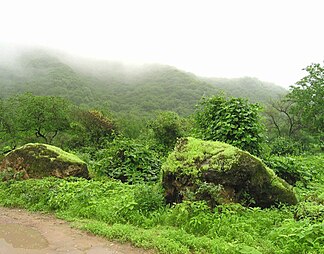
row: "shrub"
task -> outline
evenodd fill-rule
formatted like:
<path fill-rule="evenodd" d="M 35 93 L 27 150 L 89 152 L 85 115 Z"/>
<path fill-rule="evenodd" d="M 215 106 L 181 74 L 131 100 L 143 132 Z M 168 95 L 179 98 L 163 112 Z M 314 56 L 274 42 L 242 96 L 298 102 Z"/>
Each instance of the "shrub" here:
<path fill-rule="evenodd" d="M 324 179 L 324 174 L 322 169 L 324 161 L 324 156 L 320 155 L 314 156 L 296 156 L 284 157 L 272 156 L 264 160 L 265 164 L 275 171 L 278 176 L 284 179 L 289 183 L 294 185 L 299 180 L 304 186 L 316 183 L 317 182 L 323 183 Z"/>
<path fill-rule="evenodd" d="M 297 181 L 305 180 L 302 178 L 307 176 L 307 172 L 302 172 L 302 171 L 300 167 L 297 163 L 295 158 L 290 157 L 277 157 L 273 156 L 264 160 L 265 164 L 273 170 L 278 176 L 287 181 L 290 185 L 295 185 Z"/>
<path fill-rule="evenodd" d="M 123 182 L 133 183 L 144 182 L 154 182 L 158 180 L 160 173 L 161 162 L 159 159 L 157 154 L 146 145 L 138 143 L 136 141 L 129 139 L 125 139 L 119 138 L 108 144 L 107 148 L 99 150 L 94 156 L 96 161 L 93 166 L 93 168 L 98 175 L 105 175 L 112 178 L 120 180 Z"/>
<path fill-rule="evenodd" d="M 261 149 L 261 144 L 263 140 L 262 131 L 263 133 L 263 126 L 260 121 L 259 112 L 260 108 L 258 104 L 250 104 L 247 100 L 240 98 L 233 98 L 227 99 L 221 95 L 220 95 L 209 98 L 203 98 L 198 105 L 195 115 L 195 119 L 197 126 L 197 131 L 198 137 L 206 140 L 221 141 L 234 145 L 255 155 L 260 155 Z"/>
<path fill-rule="evenodd" d="M 139 184 L 141 185 L 136 185 L 134 189 L 134 200 L 136 201 L 138 210 L 145 213 L 148 212 L 154 211 L 164 207 L 164 198 L 162 186 L 158 184 L 157 185 Z"/>
<path fill-rule="evenodd" d="M 300 152 L 300 145 L 296 142 L 295 142 L 291 139 L 283 137 L 279 137 L 271 141 L 271 152 L 269 152 L 273 155 L 283 156 L 284 155 L 298 155 Z"/>
<path fill-rule="evenodd" d="M 149 123 L 149 127 L 153 130 L 154 137 L 157 141 L 159 144 L 163 145 L 164 149 L 169 150 L 173 149 L 176 142 L 177 138 L 182 137 L 184 133 L 184 125 L 185 127 L 184 119 L 181 119 L 177 113 L 170 111 L 165 111 L 157 115 L 156 119 L 152 121 Z"/>

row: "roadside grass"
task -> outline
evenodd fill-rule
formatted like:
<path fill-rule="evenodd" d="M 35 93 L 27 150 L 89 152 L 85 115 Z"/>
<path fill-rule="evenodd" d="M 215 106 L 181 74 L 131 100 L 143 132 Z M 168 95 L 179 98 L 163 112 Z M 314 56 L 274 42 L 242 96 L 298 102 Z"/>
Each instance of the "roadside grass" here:
<path fill-rule="evenodd" d="M 164 204 L 163 191 L 159 184 L 138 184 L 130 185 L 107 179 L 88 180 L 73 178 L 66 179 L 46 178 L 39 180 L 33 179 L 22 181 L 16 181 L 0 182 L 0 206 L 19 207 L 34 211 L 41 211 L 54 213 L 59 217 L 69 221 L 74 226 L 111 239 L 123 242 L 131 242 L 134 246 L 155 250 L 159 253 L 261 253 L 269 254 L 274 253 L 324 253 L 324 176 L 322 165 L 324 156 L 294 157 L 300 169 L 312 176 L 307 182 L 298 182 L 295 188 L 300 200 L 299 204 L 295 206 L 282 206 L 267 209 L 249 208 L 236 204 L 221 205 L 212 210 L 203 202 L 185 202 L 169 207 Z"/>

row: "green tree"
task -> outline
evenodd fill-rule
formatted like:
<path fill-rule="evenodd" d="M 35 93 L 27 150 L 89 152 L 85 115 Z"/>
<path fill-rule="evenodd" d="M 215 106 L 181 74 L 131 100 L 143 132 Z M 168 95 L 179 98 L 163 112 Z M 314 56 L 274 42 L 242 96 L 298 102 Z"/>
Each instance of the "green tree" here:
<path fill-rule="evenodd" d="M 19 143 L 23 137 L 24 135 L 22 131 L 19 126 L 18 114 L 19 110 L 19 103 L 12 98 L 9 99 L 1 101 L 0 110 L 0 146 L 6 148 L 3 150 L 11 150 L 15 148 Z"/>
<path fill-rule="evenodd" d="M 59 132 L 69 129 L 68 106 L 68 102 L 62 98 L 58 97 L 48 96 L 32 96 L 26 95 L 21 98 L 21 107 L 24 112 L 21 116 L 21 121 L 28 129 L 33 130 L 37 138 L 41 138 L 44 142 L 48 143 L 52 143 L 53 139 L 56 137 Z"/>
<path fill-rule="evenodd" d="M 25 141 L 39 141 L 51 144 L 54 138 L 61 132 L 68 130 L 70 126 L 69 117 L 69 111 L 70 103 L 62 98 L 50 96 L 35 96 L 29 93 L 16 96 L 10 98 L 3 103 L 4 113 L 2 125 L 7 136 L 14 140 L 16 144 Z"/>
<path fill-rule="evenodd" d="M 102 112 L 95 110 L 83 110 L 77 109 L 76 116 L 76 121 L 82 125 L 80 129 L 82 133 L 77 133 L 82 137 L 86 143 L 97 147 L 101 145 L 104 140 L 111 140 L 116 132 L 116 126 L 114 122 L 109 118 L 105 116 Z M 80 139 L 81 137 L 77 137 Z"/>
<path fill-rule="evenodd" d="M 261 124 L 259 112 L 261 107 L 257 104 L 251 104 L 246 99 L 238 98 L 231 98 L 227 99 L 222 95 L 217 95 L 210 98 L 203 98 L 197 106 L 195 114 L 195 121 L 197 126 L 196 130 L 198 137 L 207 140 L 216 140 L 225 142 L 236 146 L 244 150 L 251 152 L 252 154 L 259 155 L 261 151 L 261 144 L 263 140 L 263 125 Z"/>
<path fill-rule="evenodd" d="M 267 130 L 267 134 L 268 142 L 270 150 L 270 154 L 282 155 L 293 154 L 298 154 L 302 151 L 301 138 L 303 134 L 302 129 L 301 117 L 300 112 L 292 113 L 292 107 L 295 103 L 285 96 L 277 100 L 272 100 L 266 107 L 264 111 L 265 115 L 265 121 Z"/>
<path fill-rule="evenodd" d="M 308 66 L 304 69 L 309 73 L 299 81 L 293 86 L 291 86 L 291 91 L 288 97 L 293 103 L 291 111 L 295 114 L 300 114 L 303 127 L 304 130 L 313 136 L 317 136 L 322 144 L 324 138 L 323 134 L 324 128 L 324 100 L 323 102 L 324 94 L 324 67 L 317 63 Z"/>
<path fill-rule="evenodd" d="M 299 112 L 295 112 L 298 114 L 292 114 L 292 109 L 294 102 L 287 98 L 288 97 L 284 97 L 278 100 L 272 100 L 267 106 L 264 112 L 267 118 L 267 129 L 271 132 L 272 136 L 279 137 L 285 137 L 292 138 L 298 136 L 299 132 L 302 127 L 301 120 L 301 116 Z"/>

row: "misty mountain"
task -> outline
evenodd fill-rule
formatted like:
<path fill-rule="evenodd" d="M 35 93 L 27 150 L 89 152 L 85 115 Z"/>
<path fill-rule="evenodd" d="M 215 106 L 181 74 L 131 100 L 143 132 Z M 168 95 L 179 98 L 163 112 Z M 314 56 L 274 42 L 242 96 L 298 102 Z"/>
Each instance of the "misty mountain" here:
<path fill-rule="evenodd" d="M 265 102 L 286 92 L 284 88 L 249 77 L 233 79 L 207 78 L 198 77 L 193 74 L 182 71 L 170 66 L 160 65 L 143 65 L 139 66 L 127 65 L 121 63 L 95 60 L 74 57 L 58 53 L 41 50 L 28 50 L 15 57 L 15 61 L 8 59 L 8 65 L 3 57 L 0 63 L 0 97 L 9 97 L 18 93 L 29 92 L 38 95 L 49 95 L 65 97 L 77 104 L 81 104 L 91 107 L 100 107 L 108 105 L 110 110 L 117 113 L 138 112 L 149 115 L 153 112 L 159 110 L 173 110 L 182 115 L 187 115 L 193 112 L 194 107 L 202 96 L 210 96 L 224 90 L 228 96 L 245 97 L 254 102 Z"/>
<path fill-rule="evenodd" d="M 282 87 L 269 82 L 260 81 L 259 79 L 250 77 L 244 77 L 240 78 L 234 78 L 230 79 L 226 78 L 201 78 L 205 81 L 224 91 L 228 94 L 234 97 L 240 97 L 247 98 L 253 102 L 261 102 L 266 103 L 272 98 L 276 98 L 281 95 L 287 93 L 287 90 Z"/>

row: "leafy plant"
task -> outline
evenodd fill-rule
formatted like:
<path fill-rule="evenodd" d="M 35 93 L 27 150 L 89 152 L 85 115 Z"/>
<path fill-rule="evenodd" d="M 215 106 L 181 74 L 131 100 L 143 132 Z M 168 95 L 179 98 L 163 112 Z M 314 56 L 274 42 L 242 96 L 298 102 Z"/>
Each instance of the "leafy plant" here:
<path fill-rule="evenodd" d="M 308 75 L 304 77 L 293 86 L 291 86 L 291 91 L 288 96 L 294 103 L 292 110 L 292 112 L 296 114 L 302 112 L 302 121 L 304 128 L 308 130 L 314 136 L 318 136 L 319 140 L 323 145 L 324 119 L 324 105 L 323 101 L 324 93 L 324 66 L 317 63 L 307 66 L 304 70 L 308 71 Z"/>
<path fill-rule="evenodd" d="M 117 131 L 116 125 L 113 120 L 106 116 L 102 112 L 95 110 L 89 110 L 75 109 L 75 122 L 73 122 L 74 133 L 79 136 L 74 139 L 82 145 L 89 145 L 93 147 L 101 147 L 105 141 L 110 141 L 114 138 Z M 83 141 L 79 139 L 83 139 Z"/>
<path fill-rule="evenodd" d="M 300 150 L 301 150 L 300 144 L 296 142 L 290 138 L 282 137 L 278 137 L 273 140 L 272 140 L 270 144 L 271 150 L 271 154 L 279 156 L 288 155 L 296 155 L 300 154 Z"/>
<path fill-rule="evenodd" d="M 263 140 L 262 131 L 263 133 L 263 127 L 260 121 L 259 110 L 260 112 L 260 106 L 256 104 L 250 104 L 247 100 L 240 98 L 233 98 L 227 99 L 222 95 L 218 95 L 210 98 L 203 98 L 197 106 L 197 109 L 195 115 L 195 119 L 197 126 L 197 132 L 198 136 L 206 140 L 223 141 L 238 147 L 255 155 L 259 155 L 261 151 L 261 143 Z"/>
<path fill-rule="evenodd" d="M 94 170 L 100 175 L 105 175 L 115 179 L 121 180 L 123 182 L 133 183 L 142 182 L 154 182 L 159 179 L 161 162 L 157 154 L 146 145 L 138 143 L 132 139 L 119 138 L 108 144 L 107 148 L 99 150 L 94 156 L 96 161 L 93 166 Z"/>
<path fill-rule="evenodd" d="M 302 169 L 295 158 L 289 157 L 277 157 L 273 156 L 263 160 L 267 166 L 274 170 L 275 173 L 280 177 L 285 180 L 290 184 L 295 185 L 297 181 L 304 181 L 304 185 L 308 179 L 309 181 L 308 176 L 309 178 L 312 176 L 307 173 L 309 172 L 303 172 Z"/>
<path fill-rule="evenodd" d="M 170 111 L 165 111 L 157 115 L 156 119 L 152 121 L 149 124 L 149 128 L 153 129 L 154 137 L 158 142 L 164 146 L 164 149 L 169 150 L 173 149 L 178 137 L 179 138 L 182 137 L 184 133 L 185 122 L 183 118 L 182 120 L 177 113 Z"/>

